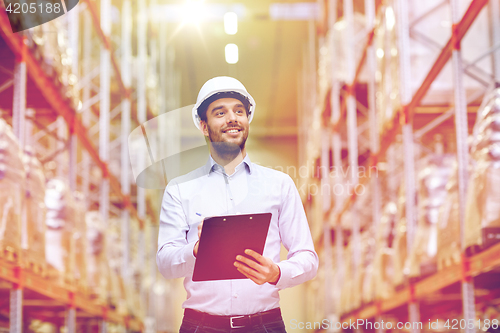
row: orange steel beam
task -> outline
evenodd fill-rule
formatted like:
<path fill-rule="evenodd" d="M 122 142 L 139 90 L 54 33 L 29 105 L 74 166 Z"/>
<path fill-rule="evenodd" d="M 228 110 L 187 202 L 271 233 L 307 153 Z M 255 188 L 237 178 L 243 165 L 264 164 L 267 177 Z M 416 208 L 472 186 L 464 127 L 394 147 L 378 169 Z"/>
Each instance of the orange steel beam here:
<path fill-rule="evenodd" d="M 355 88 L 358 82 L 359 77 L 362 69 L 366 60 L 368 48 L 372 45 L 375 33 L 375 26 L 368 32 L 366 41 L 363 50 L 362 55 L 356 67 L 355 75 L 353 80 L 352 85 L 347 87 L 347 93 L 355 95 Z M 344 98 L 341 107 L 341 113 L 339 119 L 331 126 L 334 130 L 339 128 L 340 122 L 344 116 L 346 112 L 346 98 Z M 377 6 L 376 10 L 377 12 L 376 16 L 380 15 L 382 6 Z"/>
<path fill-rule="evenodd" d="M 138 330 L 142 328 L 142 323 L 136 318 L 132 319 L 127 315 L 120 314 L 115 310 L 101 304 L 86 293 L 80 290 L 73 284 L 42 278 L 40 275 L 33 272 L 20 266 L 20 263 L 13 263 L 0 258 L 0 279 L 15 285 L 21 285 L 24 289 L 32 291 L 56 301 L 83 311 L 87 314 L 97 317 L 106 317 L 115 323 L 124 324 L 128 323 Z"/>
<path fill-rule="evenodd" d="M 367 35 L 367 39 L 363 49 L 362 57 L 360 59 L 357 65 L 354 79 L 353 80 L 352 86 L 347 86 L 346 88 L 347 94 L 351 94 L 355 97 L 355 88 L 357 84 L 360 75 L 366 59 L 368 48 L 372 45 L 374 37 L 375 31 L 375 26 Z M 333 129 L 338 129 L 342 118 L 345 116 L 346 110 L 346 98 L 344 98 L 341 107 L 341 113 L 339 118 L 332 126 Z"/>
<path fill-rule="evenodd" d="M 412 100 L 407 107 L 408 115 L 408 120 L 412 121 L 415 109 L 424 97 L 429 89 L 431 85 L 442 70 L 452 55 L 452 52 L 455 46 L 454 44 L 459 43 L 463 38 L 470 27 L 484 6 L 487 4 L 488 0 L 473 0 L 462 18 L 452 31 L 452 35 L 444 47 L 419 88 L 414 95 Z"/>
<path fill-rule="evenodd" d="M 393 127 L 382 136 L 380 148 L 378 154 L 371 153 L 368 162 L 369 168 L 377 165 L 379 157 L 385 155 L 385 153 L 404 123 L 412 121 L 415 109 L 419 104 L 429 89 L 431 85 L 451 57 L 454 47 L 461 41 L 472 24 L 479 14 L 483 7 L 487 4 L 488 0 L 473 0 L 462 18 L 452 31 L 452 35 L 429 71 L 426 77 L 408 105 L 402 107 L 393 119 Z M 347 211 L 357 198 L 356 194 L 353 190 L 353 195 L 344 201 L 344 205 L 336 217 L 336 224 L 340 223 L 340 217 Z M 332 212 L 334 206 L 332 202 L 329 209 L 324 216 L 328 219 Z M 315 243 L 319 246 L 322 246 L 323 238 L 323 232 Z M 370 44 L 367 43 L 361 59 L 363 62 L 366 58 L 366 50 Z M 365 185 L 369 178 L 363 178 L 360 185 Z M 359 62 L 356 73 L 362 67 L 363 63 Z M 340 119 L 333 125 L 335 129 L 339 125 Z M 372 43 L 373 36 L 366 41 Z M 375 33 L 373 29 L 370 33 Z"/>
<path fill-rule="evenodd" d="M 461 272 L 463 263 L 460 263 L 444 268 L 436 273 L 420 281 L 416 282 L 413 286 L 409 286 L 387 299 L 379 300 L 381 313 L 386 312 L 408 303 L 412 295 L 411 289 L 413 288 L 413 296 L 417 299 L 423 299 L 431 295 L 435 295 L 438 291 L 462 280 L 462 276 Z M 468 273 L 471 276 L 477 276 L 500 266 L 500 256 L 498 256 L 500 249 L 500 243 L 498 243 L 467 259 L 470 263 L 470 267 Z M 341 315 L 341 319 L 345 321 L 361 319 L 368 319 L 380 314 L 374 305 L 367 305 L 348 314 Z"/>
<path fill-rule="evenodd" d="M 355 87 L 357 83 L 366 59 L 367 55 L 368 48 L 372 45 L 375 33 L 375 26 L 368 34 L 366 42 L 364 46 L 362 55 L 361 59 L 360 59 L 356 70 L 355 75 L 353 82 L 353 86 Z"/>
<path fill-rule="evenodd" d="M 122 78 L 120 70 L 109 38 L 105 35 L 100 26 L 100 20 L 95 7 L 94 1 L 90 0 L 83 0 L 87 3 L 96 31 L 105 47 L 110 53 L 111 62 L 116 75 L 119 86 L 121 92 L 125 98 L 131 99 L 131 89 L 127 89 L 124 84 Z M 152 119 L 155 117 L 152 112 L 148 106 L 147 111 L 147 119 Z M 138 118 L 136 113 L 132 113 L 132 118 L 135 122 L 139 124 Z"/>
<path fill-rule="evenodd" d="M 368 49 L 372 44 L 374 39 L 375 31 L 375 26 L 367 33 L 367 39 L 363 48 L 362 56 L 359 61 L 357 65 L 354 79 L 352 85 L 347 87 L 347 94 L 351 94 L 355 95 L 355 88 L 363 67 L 366 60 Z M 341 104 L 340 117 L 332 126 L 333 130 L 338 130 L 340 123 L 346 112 L 347 107 L 346 105 L 347 95 L 343 100 Z M 344 206 L 341 211 L 342 213 L 338 217 L 339 220 L 341 216 L 348 208 L 352 197 L 344 202 Z M 327 220 L 330 215 L 335 204 L 332 202 L 329 210 L 325 214 Z M 320 246 L 323 240 L 322 234 L 319 241 Z M 374 159 L 372 156 L 369 156 L 369 162 Z M 360 183 L 360 184 L 364 184 L 364 181 Z M 326 95 L 329 96 L 329 94 Z M 333 196 L 332 199 L 333 202 Z"/>
<path fill-rule="evenodd" d="M 77 135 L 81 143 L 88 152 L 96 164 L 101 168 L 104 177 L 109 179 L 111 187 L 122 199 L 124 203 L 130 202 L 127 196 L 122 193 L 120 183 L 116 177 L 109 172 L 107 164 L 101 160 L 95 147 L 87 136 L 87 130 L 75 112 L 64 100 L 54 85 L 47 77 L 32 54 L 27 50 L 24 54 L 28 73 L 39 89 L 44 97 L 56 112 L 64 118 L 68 125 L 71 132 Z M 9 46 L 15 56 L 20 58 L 23 54 L 23 38 L 19 35 L 12 32 L 6 12 L 3 10 L 0 11 L 0 34 Z M 131 204 L 125 205 L 132 215 L 138 219 L 141 230 L 144 224 L 143 220 L 139 218 L 136 210 Z"/>

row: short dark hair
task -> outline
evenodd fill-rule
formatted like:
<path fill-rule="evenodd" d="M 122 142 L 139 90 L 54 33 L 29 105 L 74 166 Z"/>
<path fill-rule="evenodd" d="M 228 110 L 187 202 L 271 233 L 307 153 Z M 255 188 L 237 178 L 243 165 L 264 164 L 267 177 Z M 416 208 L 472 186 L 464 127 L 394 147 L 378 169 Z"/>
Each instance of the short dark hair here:
<path fill-rule="evenodd" d="M 234 98 L 239 100 L 243 103 L 248 117 L 251 104 L 247 97 L 237 92 L 229 91 L 227 92 L 220 92 L 213 95 L 208 98 L 201 103 L 197 110 L 198 115 L 200 119 L 206 122 L 207 121 L 207 117 L 206 113 L 210 104 L 215 101 L 219 99 L 226 98 Z"/>

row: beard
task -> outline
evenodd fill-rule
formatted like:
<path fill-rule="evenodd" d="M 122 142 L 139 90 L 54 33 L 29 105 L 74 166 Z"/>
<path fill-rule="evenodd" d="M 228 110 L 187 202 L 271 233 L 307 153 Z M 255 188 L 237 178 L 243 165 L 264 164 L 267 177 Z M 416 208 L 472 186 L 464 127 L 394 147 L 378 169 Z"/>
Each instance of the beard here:
<path fill-rule="evenodd" d="M 209 138 L 211 145 L 217 153 L 220 156 L 224 158 L 233 158 L 237 156 L 244 148 L 248 137 L 248 131 L 241 127 L 240 127 L 242 135 L 241 140 L 233 142 L 224 141 L 222 137 L 223 133 L 214 131 L 207 123 Z"/>

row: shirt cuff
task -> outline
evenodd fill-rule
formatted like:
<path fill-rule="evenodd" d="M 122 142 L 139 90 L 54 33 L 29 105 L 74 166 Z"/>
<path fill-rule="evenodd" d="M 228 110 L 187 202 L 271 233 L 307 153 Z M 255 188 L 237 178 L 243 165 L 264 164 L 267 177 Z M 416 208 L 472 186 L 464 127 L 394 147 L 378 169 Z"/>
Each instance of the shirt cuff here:
<path fill-rule="evenodd" d="M 279 272 L 278 277 L 276 281 L 277 282 L 268 282 L 273 285 L 277 285 L 277 284 L 279 281 L 281 277 L 281 269 L 279 268 Z M 279 265 L 277 266 L 279 267 Z"/>
<path fill-rule="evenodd" d="M 194 243 L 188 243 L 184 248 L 183 258 L 185 262 L 189 265 L 194 265 L 196 258 L 193 253 L 194 245 L 195 247 L 196 242 L 192 242 Z"/>
<path fill-rule="evenodd" d="M 283 261 L 277 264 L 279 267 L 280 271 L 280 275 L 276 284 L 275 284 L 278 289 L 281 290 L 287 288 L 287 283 L 291 278 L 291 270 L 287 269 L 288 268 L 286 264 L 287 263 Z"/>

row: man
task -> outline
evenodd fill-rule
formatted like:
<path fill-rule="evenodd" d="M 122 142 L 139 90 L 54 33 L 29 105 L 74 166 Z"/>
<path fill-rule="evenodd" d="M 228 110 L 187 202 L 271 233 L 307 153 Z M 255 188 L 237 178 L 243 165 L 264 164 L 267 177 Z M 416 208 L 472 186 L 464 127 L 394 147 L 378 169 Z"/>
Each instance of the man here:
<path fill-rule="evenodd" d="M 187 292 L 187 300 L 182 304 L 185 310 L 180 332 L 286 332 L 279 307 L 279 290 L 303 283 L 316 275 L 318 263 L 306 217 L 297 189 L 289 176 L 281 172 L 251 163 L 246 151 L 245 145 L 249 132 L 249 124 L 253 118 L 255 110 L 255 101 L 238 80 L 228 77 L 216 77 L 206 82 L 200 91 L 193 113 L 193 121 L 209 141 L 210 155 L 206 165 L 171 181 L 165 190 L 160 217 L 160 227 L 157 257 L 157 266 L 165 278 L 185 277 L 184 286 Z M 198 248 L 198 240 L 201 234 L 203 216 L 261 213 L 273 214 L 262 255 L 250 250 L 244 253 L 254 258 L 256 262 L 242 255 L 236 256 L 234 266 L 249 279 L 192 282 L 192 276 Z M 281 242 L 289 252 L 286 260 L 279 262 Z"/>

